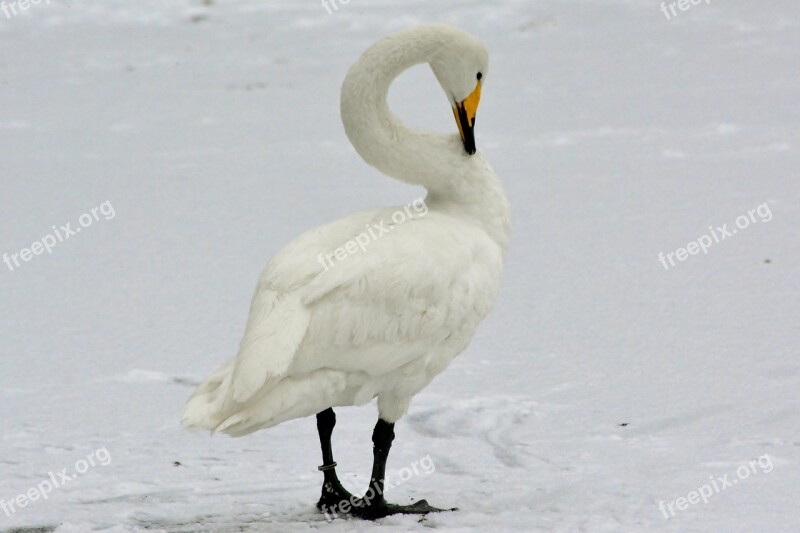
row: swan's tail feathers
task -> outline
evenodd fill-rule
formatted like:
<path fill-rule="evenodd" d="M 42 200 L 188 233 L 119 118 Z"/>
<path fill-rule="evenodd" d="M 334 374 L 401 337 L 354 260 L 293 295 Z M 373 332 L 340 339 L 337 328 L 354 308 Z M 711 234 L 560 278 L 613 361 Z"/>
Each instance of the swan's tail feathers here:
<path fill-rule="evenodd" d="M 235 359 L 232 359 L 222 366 L 200 385 L 188 400 L 183 412 L 182 423 L 188 429 L 194 431 L 206 430 L 212 431 L 227 417 L 224 413 L 230 409 L 225 407 L 231 403 L 229 399 Z"/>
<path fill-rule="evenodd" d="M 236 438 L 292 419 L 310 416 L 341 402 L 345 404 L 366 403 L 374 396 L 374 391 L 351 397 L 345 393 L 348 389 L 359 390 L 366 380 L 366 375 L 352 374 L 330 369 L 320 369 L 296 378 L 290 377 L 272 380 L 246 403 L 238 403 L 231 399 L 230 387 L 236 360 L 234 359 L 224 365 L 199 387 L 189 400 L 184 410 L 183 423 L 188 430 L 206 430 L 214 434 L 225 433 Z"/>
<path fill-rule="evenodd" d="M 222 421 L 213 430 L 214 434 L 225 433 L 234 437 L 240 437 L 265 428 L 271 427 L 289 420 L 311 416 L 329 407 L 342 403 L 347 405 L 355 403 L 346 392 L 352 387 L 357 390 L 365 382 L 365 376 L 349 374 L 341 371 L 328 369 L 319 369 L 296 378 L 287 377 L 274 384 L 268 391 L 258 395 Z M 361 403 L 367 403 L 373 395 L 366 395 Z"/>
<path fill-rule="evenodd" d="M 275 398 L 270 393 L 282 380 L 289 379 L 287 373 L 296 352 L 306 333 L 309 321 L 310 313 L 297 296 L 258 288 L 253 299 L 249 319 L 238 355 L 223 365 L 198 387 L 188 401 L 183 414 L 183 425 L 191 430 L 207 430 L 216 433 L 221 431 L 233 434 L 229 429 L 245 425 L 241 419 L 254 405 L 261 406 L 269 398 Z M 279 404 L 276 408 L 279 412 L 283 409 Z"/>
<path fill-rule="evenodd" d="M 297 350 L 304 338 L 309 324 L 310 312 L 297 295 L 266 290 L 259 288 L 253 299 L 247 326 L 233 370 L 232 399 L 239 403 L 245 403 L 260 391 L 267 381 L 285 376 Z"/>

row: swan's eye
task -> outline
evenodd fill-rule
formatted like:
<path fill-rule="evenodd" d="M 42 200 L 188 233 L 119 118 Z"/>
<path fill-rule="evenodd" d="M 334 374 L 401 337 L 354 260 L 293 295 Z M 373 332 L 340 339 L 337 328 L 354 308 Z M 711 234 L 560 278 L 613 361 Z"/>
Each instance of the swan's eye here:
<path fill-rule="evenodd" d="M 480 80 L 482 79 L 483 75 L 481 72 L 478 72 L 477 75 L 477 80 L 481 81 Z"/>

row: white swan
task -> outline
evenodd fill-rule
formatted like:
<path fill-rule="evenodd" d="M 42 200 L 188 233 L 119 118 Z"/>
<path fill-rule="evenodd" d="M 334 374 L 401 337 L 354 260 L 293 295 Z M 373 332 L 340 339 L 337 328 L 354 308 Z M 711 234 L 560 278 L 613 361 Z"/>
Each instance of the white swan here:
<path fill-rule="evenodd" d="M 318 506 L 325 512 L 346 512 L 371 519 L 396 513 L 424 513 L 437 510 L 423 501 L 406 507 L 387 504 L 382 495 L 386 460 L 394 435 L 393 424 L 407 413 L 411 399 L 464 350 L 495 301 L 510 233 L 510 209 L 502 185 L 482 154 L 476 151 L 473 126 L 482 88 L 488 73 L 488 55 L 479 40 L 456 28 L 439 24 L 417 26 L 385 37 L 366 51 L 348 72 L 341 91 L 341 116 L 348 138 L 365 161 L 390 177 L 428 189 L 425 205 L 398 224 L 400 207 L 369 210 L 308 231 L 285 247 L 267 266 L 259 280 L 239 353 L 196 389 L 185 408 L 184 425 L 239 436 L 289 420 L 316 414 L 323 454 L 325 483 Z M 375 460 L 370 488 L 363 499 L 354 498 L 337 480 L 330 443 L 335 417 L 332 407 L 364 404 L 377 397 L 379 417 L 373 436 Z M 391 82 L 407 68 L 428 62 L 453 108 L 461 136 L 418 132 L 404 125 L 388 108 L 387 95 Z M 382 228 L 373 232 L 367 249 L 346 245 L 372 228 Z M 348 254 L 330 255 L 342 247 Z"/>

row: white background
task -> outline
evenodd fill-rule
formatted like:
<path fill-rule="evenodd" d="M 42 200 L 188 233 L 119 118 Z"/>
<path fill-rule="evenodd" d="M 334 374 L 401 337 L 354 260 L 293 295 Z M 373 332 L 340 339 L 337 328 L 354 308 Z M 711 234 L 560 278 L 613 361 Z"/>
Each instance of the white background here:
<path fill-rule="evenodd" d="M 656 0 L 558 1 L 352 0 L 331 15 L 315 0 L 169 1 L 51 0 L 0 24 L 0 253 L 14 253 L 101 203 L 110 200 L 117 213 L 12 272 L 0 263 L 0 499 L 8 500 L 103 446 L 113 459 L 9 518 L 0 512 L 0 528 L 39 526 L 61 531 L 353 531 L 375 526 L 341 520 L 328 525 L 314 508 L 322 478 L 314 419 L 296 420 L 240 440 L 186 434 L 179 425 L 180 408 L 196 384 L 236 351 L 259 271 L 284 244 L 306 229 L 367 207 L 408 204 L 422 192 L 383 177 L 360 161 L 344 136 L 338 114 L 339 87 L 348 67 L 367 46 L 388 32 L 419 22 L 442 21 L 457 24 L 484 40 L 492 58 L 477 122 L 477 142 L 504 181 L 514 209 L 514 234 L 500 299 L 469 349 L 415 401 L 398 427 L 389 467 L 393 473 L 430 453 L 436 473 L 414 477 L 387 494 L 396 503 L 426 497 L 433 505 L 461 507 L 458 512 L 426 518 L 386 518 L 381 530 L 512 531 L 797 531 L 800 526 L 800 355 L 800 175 L 799 93 L 800 8 L 795 0 L 704 2 L 668 21 Z M 395 111 L 415 126 L 455 133 L 450 108 L 427 67 L 417 67 L 399 80 L 390 97 Z M 375 407 L 341 409 L 333 443 L 345 484 L 357 492 L 367 487 Z M 765 453 L 775 466 L 667 520 L 657 508 Z M 774 218 L 758 223 L 667 271 L 657 259 L 767 201 Z"/>

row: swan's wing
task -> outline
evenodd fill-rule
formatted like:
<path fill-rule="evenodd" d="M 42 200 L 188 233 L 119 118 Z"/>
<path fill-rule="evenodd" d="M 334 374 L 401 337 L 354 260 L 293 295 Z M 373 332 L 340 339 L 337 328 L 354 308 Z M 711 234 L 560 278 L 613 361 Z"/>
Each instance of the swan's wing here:
<path fill-rule="evenodd" d="M 478 323 L 488 312 L 492 305 L 502 264 L 502 252 L 481 229 L 469 224 L 435 212 L 425 217 L 390 226 L 384 236 L 370 243 L 365 250 L 348 255 L 333 267 L 310 280 L 302 289 L 303 300 L 312 311 L 307 335 L 295 366 L 300 373 L 322 368 L 365 372 L 371 375 L 379 375 L 394 371 L 414 360 L 435 354 L 443 342 L 463 339 L 465 345 Z"/>
<path fill-rule="evenodd" d="M 311 231 L 295 240 L 272 260 L 262 275 L 252 303 L 250 316 L 234 369 L 233 398 L 242 403 L 253 397 L 270 379 L 286 376 L 293 367 L 301 374 L 324 368 L 380 375 L 394 370 L 423 355 L 461 329 L 471 330 L 488 311 L 494 299 L 494 284 L 497 277 L 490 273 L 502 267 L 502 253 L 480 229 L 443 215 L 434 214 L 396 224 L 391 221 L 392 210 L 379 210 L 358 214 Z M 330 253 L 363 235 L 370 236 L 364 246 L 331 262 L 325 259 Z M 299 351 L 308 356 L 301 364 L 296 364 Z M 377 224 L 384 229 L 370 232 Z"/>
<path fill-rule="evenodd" d="M 245 332 L 234 364 L 233 387 L 233 399 L 240 403 L 247 401 L 271 378 L 277 378 L 284 375 L 305 335 L 309 319 L 309 311 L 295 294 L 278 292 L 265 287 L 259 286 L 253 299 Z"/>
<path fill-rule="evenodd" d="M 255 395 L 268 380 L 284 376 L 306 334 L 311 312 L 303 300 L 301 289 L 326 269 L 325 265 L 317 260 L 316 256 L 345 241 L 374 216 L 374 211 L 353 214 L 344 219 L 310 230 L 287 245 L 270 262 L 261 276 L 251 303 L 250 313 L 238 353 L 234 360 L 231 386 L 233 401 L 244 403 Z"/>

